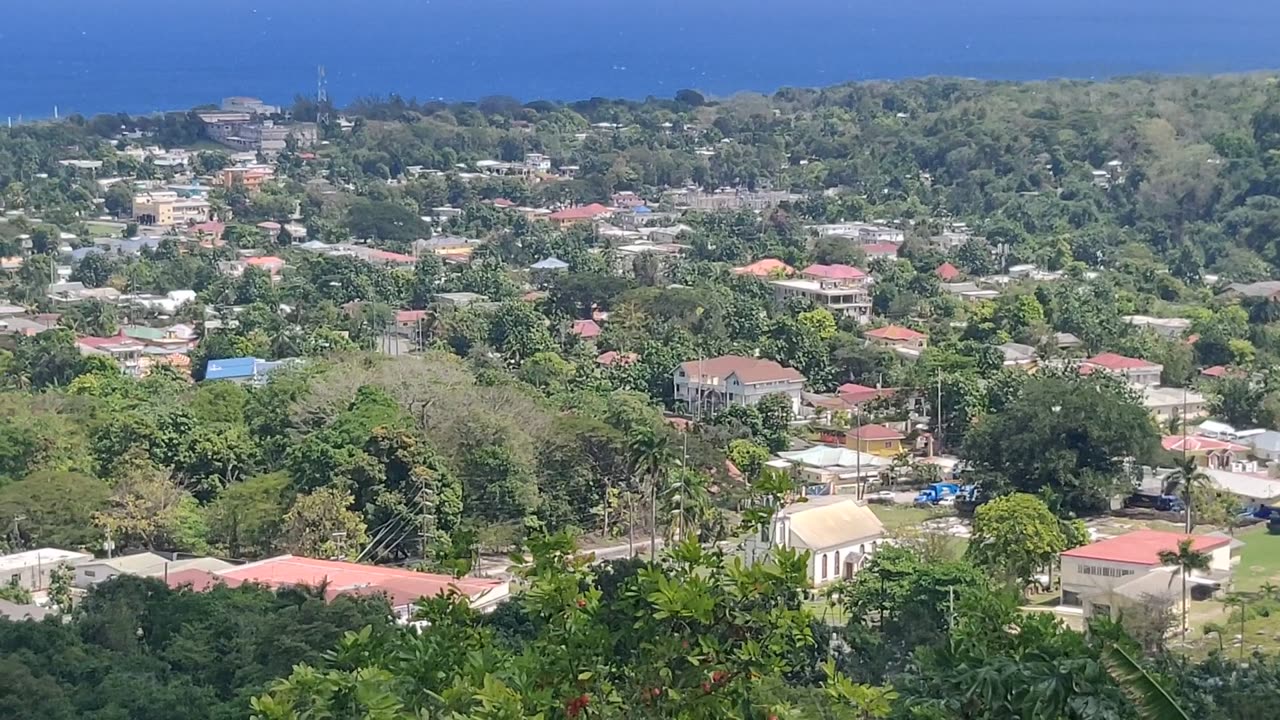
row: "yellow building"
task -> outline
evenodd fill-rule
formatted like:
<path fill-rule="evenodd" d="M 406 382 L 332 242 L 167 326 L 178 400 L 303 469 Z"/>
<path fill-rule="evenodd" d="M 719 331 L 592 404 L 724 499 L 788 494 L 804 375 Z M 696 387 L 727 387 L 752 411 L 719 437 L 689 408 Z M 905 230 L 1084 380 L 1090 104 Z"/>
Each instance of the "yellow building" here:
<path fill-rule="evenodd" d="M 846 435 L 847 445 L 851 448 L 865 453 L 883 457 L 895 457 L 904 450 L 902 443 L 906 438 L 904 434 L 891 428 L 877 424 L 868 424 L 849 430 Z"/>

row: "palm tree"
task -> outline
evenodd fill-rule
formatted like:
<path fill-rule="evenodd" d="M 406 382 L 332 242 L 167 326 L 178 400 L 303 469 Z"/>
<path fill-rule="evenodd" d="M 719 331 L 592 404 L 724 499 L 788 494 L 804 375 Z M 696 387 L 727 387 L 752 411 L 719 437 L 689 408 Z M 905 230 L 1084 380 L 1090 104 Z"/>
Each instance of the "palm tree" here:
<path fill-rule="evenodd" d="M 1108 674 L 1132 704 L 1140 720 L 1191 720 L 1186 712 L 1153 675 L 1143 668 L 1136 658 L 1118 644 L 1107 644 L 1102 651 L 1101 660 Z"/>
<path fill-rule="evenodd" d="M 664 492 L 667 513 L 674 521 L 668 525 L 668 538 L 677 542 L 692 534 L 696 535 L 709 515 L 711 506 L 710 497 L 706 487 L 707 477 L 682 467 L 667 475 L 668 482 Z"/>
<path fill-rule="evenodd" d="M 1188 595 L 1187 576 L 1189 572 L 1197 570 L 1208 570 L 1210 559 L 1208 555 L 1195 550 L 1191 537 L 1179 541 L 1177 551 L 1166 550 L 1160 551 L 1159 556 L 1160 561 L 1163 566 L 1174 566 L 1178 568 L 1181 576 L 1182 586 L 1182 635 L 1185 642 L 1188 625 L 1188 610 L 1189 602 Z"/>
<path fill-rule="evenodd" d="M 635 478 L 637 489 L 642 489 L 647 481 L 650 506 L 650 561 L 656 561 L 657 523 L 657 489 L 659 478 L 672 456 L 669 441 L 666 436 L 650 428 L 645 428 L 634 434 L 629 443 L 629 451 L 632 471 Z"/>
<path fill-rule="evenodd" d="M 1164 491 L 1166 495 L 1180 493 L 1185 504 L 1185 533 L 1190 534 L 1194 527 L 1194 522 L 1192 506 L 1195 492 L 1209 485 L 1212 481 L 1195 459 L 1184 457 L 1175 470 L 1166 477 Z"/>

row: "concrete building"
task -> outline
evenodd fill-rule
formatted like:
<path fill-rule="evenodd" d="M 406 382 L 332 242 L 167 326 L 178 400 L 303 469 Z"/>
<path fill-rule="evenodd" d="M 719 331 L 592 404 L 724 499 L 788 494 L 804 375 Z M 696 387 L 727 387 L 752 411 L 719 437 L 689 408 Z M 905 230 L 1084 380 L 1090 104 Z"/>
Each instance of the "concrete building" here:
<path fill-rule="evenodd" d="M 153 191 L 134 196 L 132 216 L 140 225 L 168 227 L 178 225 L 188 225 L 206 222 L 210 219 L 211 205 L 205 199 L 184 197 L 173 191 Z"/>
<path fill-rule="evenodd" d="M 871 344 L 887 348 L 911 358 L 916 358 L 928 346 L 928 335 L 899 325 L 889 325 L 884 327 L 871 329 L 864 332 L 864 336 Z"/>
<path fill-rule="evenodd" d="M 0 556 L 0 585 L 15 584 L 24 589 L 33 592 L 46 590 L 49 586 L 52 572 L 61 565 L 74 567 L 93 558 L 90 554 L 53 548 L 43 548 Z"/>
<path fill-rule="evenodd" d="M 143 552 L 135 554 L 101 559 L 91 559 L 79 564 L 75 568 L 75 587 L 87 588 L 120 575 L 126 575 L 155 578 L 167 580 L 170 575 L 184 570 L 195 569 L 211 572 L 216 572 L 232 568 L 233 564 L 214 558 L 206 558 L 172 559 L 153 552 Z"/>
<path fill-rule="evenodd" d="M 1231 537 L 1212 535 L 1189 535 L 1151 530 L 1140 530 L 1068 550 L 1060 554 L 1062 598 L 1062 605 L 1082 608 L 1086 619 L 1098 616 L 1116 617 L 1119 604 L 1134 601 L 1136 597 L 1176 583 L 1180 601 L 1181 581 L 1176 569 L 1162 566 L 1159 555 L 1163 551 L 1177 552 L 1180 541 L 1191 539 L 1193 549 L 1209 556 L 1209 571 L 1204 573 L 1196 572 L 1188 576 L 1188 583 L 1201 589 L 1198 594 L 1210 594 L 1226 582 L 1234 565 L 1239 559 L 1232 554 L 1233 544 Z"/>
<path fill-rule="evenodd" d="M 714 414 L 731 405 L 753 406 L 768 395 L 783 394 L 790 400 L 793 416 L 801 413 L 801 395 L 806 378 L 798 371 L 766 359 L 730 355 L 682 363 L 673 372 L 674 398 L 685 405 L 688 412 L 701 416 Z"/>
<path fill-rule="evenodd" d="M 842 315 L 853 317 L 860 323 L 869 322 L 871 315 L 871 278 L 863 270 L 845 265 L 815 265 L 807 266 L 796 278 L 774 280 L 770 283 L 775 289 L 775 295 L 779 303 L 793 297 L 802 297 L 810 300 L 838 316 Z"/>
<path fill-rule="evenodd" d="M 847 489 L 855 489 L 879 477 L 880 473 L 893 464 L 887 458 L 850 448 L 833 445 L 816 445 L 801 451 L 785 451 L 778 454 L 779 460 L 769 463 L 773 467 L 790 472 L 812 495 L 825 494 L 836 494 Z"/>
<path fill-rule="evenodd" d="M 809 551 L 808 573 L 810 581 L 815 588 L 842 579 L 851 579 L 886 540 L 884 525 L 866 505 L 847 496 L 831 495 L 810 498 L 790 505 L 778 511 L 769 526 L 762 528 L 759 534 L 747 541 L 745 549 L 748 563 L 766 560 L 775 547 Z"/>
<path fill-rule="evenodd" d="M 104 356 L 116 364 L 124 375 L 135 378 L 140 378 L 144 375 L 142 358 L 145 347 L 144 343 L 121 334 L 114 337 L 78 337 L 75 344 L 83 356 Z"/>
<path fill-rule="evenodd" d="M 232 113 L 241 113 L 253 115 L 277 115 L 281 113 L 281 107 L 267 104 L 257 97 L 234 96 L 222 99 L 220 108 L 223 112 Z"/>

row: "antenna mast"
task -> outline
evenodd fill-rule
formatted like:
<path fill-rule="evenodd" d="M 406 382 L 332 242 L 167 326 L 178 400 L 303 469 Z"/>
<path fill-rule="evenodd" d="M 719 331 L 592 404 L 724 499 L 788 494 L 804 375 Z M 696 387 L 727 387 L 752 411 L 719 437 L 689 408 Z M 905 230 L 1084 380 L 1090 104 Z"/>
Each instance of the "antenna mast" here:
<path fill-rule="evenodd" d="M 329 116 L 328 105 L 329 99 L 327 91 L 327 77 L 325 67 L 321 65 L 317 67 L 317 91 L 316 95 L 317 111 L 317 123 L 322 126 L 328 124 L 330 119 Z"/>

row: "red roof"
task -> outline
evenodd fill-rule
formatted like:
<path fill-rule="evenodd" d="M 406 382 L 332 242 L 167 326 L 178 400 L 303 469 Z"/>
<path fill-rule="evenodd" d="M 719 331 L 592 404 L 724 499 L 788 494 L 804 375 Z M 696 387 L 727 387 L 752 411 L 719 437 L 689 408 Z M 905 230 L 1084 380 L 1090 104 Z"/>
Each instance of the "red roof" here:
<path fill-rule="evenodd" d="M 127 336 L 122 331 L 114 337 L 107 337 L 85 336 L 77 338 L 76 344 L 95 349 L 110 347 L 133 348 L 131 347 L 142 348 L 144 343 Z"/>
<path fill-rule="evenodd" d="M 583 338 L 593 338 L 599 336 L 602 331 L 599 325 L 593 320 L 575 320 L 571 327 L 570 332 Z"/>
<path fill-rule="evenodd" d="M 866 278 L 867 274 L 863 271 L 852 266 L 836 264 L 827 265 L 819 264 L 814 264 L 807 267 L 802 271 L 803 275 L 824 279 L 853 280 Z"/>
<path fill-rule="evenodd" d="M 504 582 L 470 577 L 458 578 L 397 568 L 299 557 L 284 555 L 212 573 L 188 570 L 172 574 L 167 581 L 171 588 L 189 584 L 196 590 L 204 590 L 220 582 L 232 587 L 245 583 L 254 583 L 276 588 L 304 585 L 315 587 L 326 584 L 326 597 L 330 599 L 343 594 L 385 593 L 396 607 L 412 604 L 422 597 L 434 597 L 452 588 L 474 600 L 501 587 Z"/>
<path fill-rule="evenodd" d="M 1107 352 L 1095 356 L 1084 361 L 1085 365 L 1091 365 L 1114 371 L 1118 371 L 1134 369 L 1142 369 L 1154 367 L 1156 364 L 1145 360 L 1128 357 L 1114 353 Z"/>
<path fill-rule="evenodd" d="M 493 200 L 492 203 L 495 206 L 501 208 L 507 208 L 514 207 L 515 203 L 509 199 L 500 197 Z"/>
<path fill-rule="evenodd" d="M 1217 378 L 1223 377 L 1228 373 L 1228 369 L 1225 366 L 1217 365 L 1200 370 L 1200 375 L 1208 377 Z"/>
<path fill-rule="evenodd" d="M 837 394 L 844 402 L 854 405 L 881 397 L 886 397 L 895 393 L 893 388 L 874 388 L 853 383 L 846 383 L 837 388 Z"/>
<path fill-rule="evenodd" d="M 410 255 L 381 250 L 369 250 L 367 257 L 372 260 L 377 260 L 387 262 L 406 264 L 415 264 L 417 259 Z"/>
<path fill-rule="evenodd" d="M 283 259 L 273 256 L 260 256 L 256 257 L 250 257 L 245 260 L 247 265 L 260 267 L 275 268 L 283 267 L 286 263 Z"/>
<path fill-rule="evenodd" d="M 588 205 L 568 208 L 551 213 L 549 217 L 552 221 L 568 221 L 591 220 L 597 217 L 611 213 L 610 209 L 598 203 L 593 203 Z"/>
<path fill-rule="evenodd" d="M 414 323 L 425 319 L 428 315 L 427 310 L 398 310 L 395 315 L 395 321 L 398 323 Z"/>
<path fill-rule="evenodd" d="M 1184 437 L 1176 434 L 1162 437 L 1162 446 L 1165 450 L 1173 452 L 1186 452 L 1190 453 L 1227 451 L 1232 452 L 1247 452 L 1249 447 L 1223 440 L 1195 435 Z"/>
<path fill-rule="evenodd" d="M 618 365 L 621 366 L 630 365 L 638 360 L 638 355 L 634 353 L 626 353 L 615 351 L 608 351 L 600 355 L 596 358 L 596 362 L 601 365 L 608 366 Z"/>
<path fill-rule="evenodd" d="M 928 335 L 897 325 L 889 325 L 889 326 L 865 331 L 864 335 L 868 337 L 885 340 L 900 341 L 906 341 L 926 339 Z"/>
<path fill-rule="evenodd" d="M 905 438 L 904 434 L 898 431 L 879 424 L 867 424 L 850 431 L 850 435 L 859 439 L 875 441 L 882 440 L 900 440 Z"/>
<path fill-rule="evenodd" d="M 1191 539 L 1193 549 L 1198 552 L 1207 552 L 1227 545 L 1231 542 L 1230 538 L 1222 536 L 1185 535 L 1177 533 L 1148 530 L 1139 530 L 1121 536 L 1103 540 L 1063 552 L 1062 557 L 1068 557 L 1152 566 L 1160 564 L 1159 553 L 1163 551 L 1177 551 L 1180 541 Z"/>
<path fill-rule="evenodd" d="M 207 234 L 216 238 L 220 238 L 225 229 L 225 224 L 215 221 L 200 223 L 192 226 L 189 230 L 190 232 Z"/>
<path fill-rule="evenodd" d="M 736 275 L 749 275 L 757 277 L 769 277 L 780 271 L 784 274 L 789 275 L 794 274 L 794 269 L 783 261 L 773 258 L 765 258 L 745 266 L 733 268 L 732 272 Z"/>
<path fill-rule="evenodd" d="M 945 282 L 949 282 L 953 280 L 961 274 L 960 270 L 949 262 L 945 262 L 935 269 L 935 273 L 938 278 Z"/>

